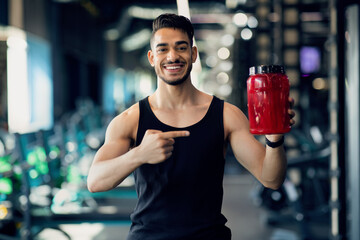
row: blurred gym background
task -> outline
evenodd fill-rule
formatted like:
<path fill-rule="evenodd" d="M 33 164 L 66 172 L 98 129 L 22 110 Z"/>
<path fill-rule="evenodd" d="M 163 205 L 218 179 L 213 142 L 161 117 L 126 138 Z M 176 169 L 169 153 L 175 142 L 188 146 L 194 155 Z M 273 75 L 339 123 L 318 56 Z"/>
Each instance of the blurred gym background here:
<path fill-rule="evenodd" d="M 95 152 L 104 141 L 104 132 L 110 119 L 140 99 L 150 94 L 156 87 L 156 78 L 146 56 L 149 46 L 152 20 L 163 12 L 181 13 L 191 19 L 195 27 L 195 39 L 200 59 L 194 66 L 193 81 L 198 88 L 222 98 L 238 106 L 247 114 L 246 83 L 249 67 L 264 64 L 283 64 L 291 83 L 291 96 L 295 98 L 296 124 L 286 136 L 288 163 L 287 178 L 282 188 L 277 191 L 262 188 L 234 159 L 231 151 L 227 152 L 224 186 L 224 213 L 233 232 L 233 240 L 291 240 L 360 239 L 360 232 L 359 97 L 359 55 L 360 5 L 357 0 L 214 0 L 210 1 L 190 0 L 135 0 L 131 1 L 109 0 L 0 0 L 0 239 L 8 240 L 21 239 L 69 239 L 78 240 L 125 239 L 130 225 L 129 216 L 136 202 L 132 176 L 113 191 L 102 193 L 88 193 L 86 186 L 87 172 Z"/>

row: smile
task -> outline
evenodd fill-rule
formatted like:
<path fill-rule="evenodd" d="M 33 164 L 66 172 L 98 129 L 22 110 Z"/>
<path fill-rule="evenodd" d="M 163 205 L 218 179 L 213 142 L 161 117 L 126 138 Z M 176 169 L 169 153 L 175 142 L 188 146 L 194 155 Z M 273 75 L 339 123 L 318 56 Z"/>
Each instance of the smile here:
<path fill-rule="evenodd" d="M 181 71 L 183 70 L 181 69 L 183 69 L 185 65 L 183 64 L 166 64 L 162 66 L 164 67 L 163 68 L 171 73 L 177 73 Z"/>
<path fill-rule="evenodd" d="M 180 66 L 165 66 L 165 69 L 172 70 L 179 69 L 182 67 Z"/>

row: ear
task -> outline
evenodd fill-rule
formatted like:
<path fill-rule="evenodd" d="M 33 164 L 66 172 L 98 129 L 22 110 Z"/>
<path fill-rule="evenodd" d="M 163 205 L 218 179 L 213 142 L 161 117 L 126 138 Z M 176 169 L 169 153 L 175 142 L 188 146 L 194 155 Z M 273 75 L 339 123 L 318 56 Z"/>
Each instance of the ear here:
<path fill-rule="evenodd" d="M 149 50 L 147 55 L 148 59 L 149 62 L 152 67 L 154 67 L 154 56 L 152 50 Z"/>
<path fill-rule="evenodd" d="M 196 63 L 195 62 L 197 58 L 198 53 L 197 48 L 198 47 L 194 46 L 192 48 L 192 63 Z"/>

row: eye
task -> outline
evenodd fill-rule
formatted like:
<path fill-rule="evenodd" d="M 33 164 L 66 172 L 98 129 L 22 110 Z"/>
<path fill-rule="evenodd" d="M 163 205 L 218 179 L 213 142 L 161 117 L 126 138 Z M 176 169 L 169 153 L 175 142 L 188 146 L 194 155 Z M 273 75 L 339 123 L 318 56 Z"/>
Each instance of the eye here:
<path fill-rule="evenodd" d="M 168 49 L 166 48 L 158 48 L 157 51 L 158 53 L 162 53 L 166 51 Z"/>
<path fill-rule="evenodd" d="M 179 51 L 186 51 L 187 50 L 187 46 L 181 46 L 177 48 Z"/>

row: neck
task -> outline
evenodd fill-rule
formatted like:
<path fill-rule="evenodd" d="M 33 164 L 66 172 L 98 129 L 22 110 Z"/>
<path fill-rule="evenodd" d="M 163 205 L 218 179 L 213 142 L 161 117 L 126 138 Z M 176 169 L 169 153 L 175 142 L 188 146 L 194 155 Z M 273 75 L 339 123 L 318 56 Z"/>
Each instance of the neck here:
<path fill-rule="evenodd" d="M 179 85 L 171 85 L 167 84 L 160 79 L 158 79 L 158 87 L 154 94 L 150 96 L 150 100 L 158 107 L 171 109 L 184 107 L 189 104 L 194 103 L 200 91 L 195 88 L 191 82 L 190 78 L 183 83 Z"/>

